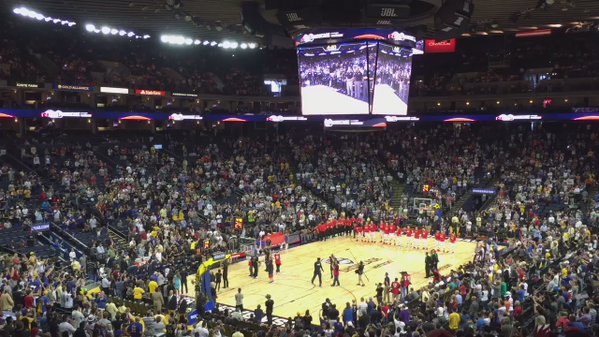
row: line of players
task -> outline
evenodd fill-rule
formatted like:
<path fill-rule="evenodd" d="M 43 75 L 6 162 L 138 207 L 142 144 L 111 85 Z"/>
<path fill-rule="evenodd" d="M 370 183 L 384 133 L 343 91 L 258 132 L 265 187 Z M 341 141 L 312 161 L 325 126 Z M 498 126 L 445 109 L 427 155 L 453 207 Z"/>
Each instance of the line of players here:
<path fill-rule="evenodd" d="M 408 249 L 422 249 L 426 250 L 435 249 L 436 251 L 451 252 L 455 252 L 455 248 L 457 241 L 457 236 L 452 232 L 448 237 L 445 233 L 437 232 L 432 237 L 428 230 L 422 228 L 402 227 L 395 224 L 390 224 L 383 222 L 378 225 L 372 222 L 363 224 L 363 219 L 357 219 L 352 219 L 332 220 L 316 227 L 315 232 L 322 239 L 339 235 L 350 235 L 353 233 L 354 238 L 358 241 L 374 243 L 380 243 L 397 246 Z"/>

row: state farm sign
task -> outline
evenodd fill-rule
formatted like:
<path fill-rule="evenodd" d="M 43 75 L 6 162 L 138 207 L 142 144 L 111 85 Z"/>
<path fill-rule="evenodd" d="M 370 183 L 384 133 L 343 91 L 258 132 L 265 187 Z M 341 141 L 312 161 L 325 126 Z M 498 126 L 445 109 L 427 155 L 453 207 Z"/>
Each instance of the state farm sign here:
<path fill-rule="evenodd" d="M 135 90 L 135 94 L 137 95 L 150 96 L 166 96 L 166 92 L 165 91 L 155 90 L 141 90 L 137 89 L 139 90 Z"/>
<path fill-rule="evenodd" d="M 434 40 L 425 40 L 425 53 L 452 53 L 456 51 L 456 39 L 451 39 L 449 40 L 440 41 Z"/>

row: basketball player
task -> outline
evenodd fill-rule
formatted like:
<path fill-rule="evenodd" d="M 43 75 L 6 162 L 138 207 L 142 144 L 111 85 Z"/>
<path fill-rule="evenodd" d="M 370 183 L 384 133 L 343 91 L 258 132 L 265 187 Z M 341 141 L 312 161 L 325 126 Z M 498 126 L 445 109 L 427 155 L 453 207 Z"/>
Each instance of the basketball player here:
<path fill-rule="evenodd" d="M 359 224 L 355 224 L 354 231 L 354 239 L 358 240 L 356 241 L 361 241 L 363 236 L 363 229 Z"/>
<path fill-rule="evenodd" d="M 445 233 L 440 233 L 439 237 L 440 249 L 440 250 L 445 252 L 447 251 L 447 247 L 446 244 L 447 238 Z"/>
<path fill-rule="evenodd" d="M 378 231 L 378 227 L 376 224 L 372 223 L 371 222 L 370 229 L 370 237 L 371 235 L 370 242 L 374 243 L 375 241 L 376 243 L 376 238 Z"/>
<path fill-rule="evenodd" d="M 322 274 L 323 270 L 320 257 L 319 259 L 318 257 L 315 263 L 314 262 L 314 267 L 313 276 L 311 281 L 312 285 L 314 285 L 314 281 L 318 276 L 319 282 L 319 287 L 322 287 Z"/>
<path fill-rule="evenodd" d="M 393 300 L 395 304 L 396 303 L 399 297 L 401 290 L 400 291 L 401 285 L 398 279 L 399 278 L 395 278 L 393 282 L 391 284 L 391 291 L 393 296 Z"/>
<path fill-rule="evenodd" d="M 361 234 L 359 238 L 360 241 L 365 242 L 366 242 L 369 235 L 369 227 L 366 225 L 363 226 L 357 228 L 361 229 L 360 230 Z"/>
<path fill-rule="evenodd" d="M 268 274 L 269 282 L 270 283 L 274 282 L 274 277 L 273 279 L 274 273 L 274 269 L 273 262 L 272 258 L 268 258 L 266 261 L 266 270 Z"/>
<path fill-rule="evenodd" d="M 279 252 L 278 252 L 274 254 L 275 263 L 276 267 L 276 272 L 278 273 L 280 272 L 281 260 L 281 256 Z"/>
<path fill-rule="evenodd" d="M 228 268 L 229 264 L 228 259 L 225 259 L 222 264 L 223 274 L 222 272 L 223 282 L 223 288 L 225 289 L 229 287 L 228 272 Z"/>
<path fill-rule="evenodd" d="M 450 247 L 449 249 L 451 253 L 455 253 L 456 249 L 457 239 L 457 235 L 452 233 L 450 237 Z"/>
<path fill-rule="evenodd" d="M 412 228 L 409 226 L 408 225 L 406 232 L 406 248 L 412 248 L 413 246 L 413 236 L 414 234 Z"/>
<path fill-rule="evenodd" d="M 403 235 L 403 230 L 402 228 L 398 226 L 396 233 L 396 241 L 398 246 L 403 247 L 405 246 L 405 238 Z"/>
<path fill-rule="evenodd" d="M 334 255 L 332 253 L 329 258 L 330 270 L 330 278 L 333 279 L 333 273 L 335 264 L 339 263 L 338 262 L 338 261 Z"/>
<path fill-rule="evenodd" d="M 435 234 L 435 247 L 434 249 L 438 251 L 441 249 L 441 243 L 440 238 L 441 234 L 438 230 Z"/>
<path fill-rule="evenodd" d="M 422 236 L 421 240 L 423 241 L 422 249 L 423 248 L 426 250 L 430 249 L 429 248 L 429 231 L 427 230 L 423 230 Z"/>
<path fill-rule="evenodd" d="M 336 259 L 335 262 L 333 266 L 333 282 L 331 286 L 333 287 L 336 286 L 340 286 L 339 277 L 339 264 Z"/>
<path fill-rule="evenodd" d="M 413 247 L 416 249 L 420 248 L 419 246 L 421 243 L 420 239 L 421 235 L 421 229 L 419 228 L 417 228 L 414 232 Z"/>
<path fill-rule="evenodd" d="M 357 268 L 356 272 L 358 275 L 358 281 L 357 285 L 365 286 L 365 284 L 363 280 L 364 269 L 364 265 L 363 261 L 360 261 Z"/>
<path fill-rule="evenodd" d="M 397 243 L 396 240 L 396 236 L 397 226 L 393 223 L 391 224 L 390 224 L 388 229 L 389 233 L 389 244 L 394 245 L 398 244 Z"/>

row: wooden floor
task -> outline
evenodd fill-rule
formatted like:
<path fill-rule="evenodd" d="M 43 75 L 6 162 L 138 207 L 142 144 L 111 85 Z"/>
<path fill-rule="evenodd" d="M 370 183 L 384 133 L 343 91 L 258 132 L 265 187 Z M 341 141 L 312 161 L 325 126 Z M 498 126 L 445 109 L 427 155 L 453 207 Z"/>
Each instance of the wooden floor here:
<path fill-rule="evenodd" d="M 278 316 L 289 317 L 309 309 L 314 317 L 318 315 L 321 305 L 325 298 L 330 298 L 340 311 L 345 307 L 345 303 L 354 299 L 359 301 L 361 297 L 374 297 L 375 293 L 376 283 L 383 282 L 385 272 L 389 273 L 392 282 L 395 277 L 400 277 L 400 272 L 405 271 L 412 275 L 413 288 L 417 289 L 427 284 L 431 279 L 425 279 L 424 260 L 426 250 L 404 249 L 379 243 L 370 243 L 358 242 L 348 237 L 339 237 L 327 241 L 314 243 L 290 249 L 281 253 L 282 264 L 280 273 L 275 275 L 275 282 L 270 284 L 262 262 L 257 280 L 250 277 L 247 262 L 241 262 L 230 266 L 229 273 L 230 288 L 219 291 L 217 302 L 235 306 L 234 298 L 237 288 L 241 288 L 244 295 L 244 309 L 253 311 L 258 303 L 264 308 L 265 296 L 270 293 L 275 303 L 274 314 Z M 477 243 L 458 241 L 454 253 L 439 253 L 439 270 L 443 274 L 472 260 Z M 318 256 L 326 260 L 332 253 L 339 259 L 347 259 L 346 264 L 340 263 L 340 279 L 341 287 L 331 287 L 329 264 L 323 262 L 323 285 L 320 289 L 317 279 L 314 286 L 310 283 L 313 272 L 313 264 Z M 368 278 L 364 287 L 357 285 L 357 277 L 354 266 L 361 260 L 365 263 L 365 273 Z"/>

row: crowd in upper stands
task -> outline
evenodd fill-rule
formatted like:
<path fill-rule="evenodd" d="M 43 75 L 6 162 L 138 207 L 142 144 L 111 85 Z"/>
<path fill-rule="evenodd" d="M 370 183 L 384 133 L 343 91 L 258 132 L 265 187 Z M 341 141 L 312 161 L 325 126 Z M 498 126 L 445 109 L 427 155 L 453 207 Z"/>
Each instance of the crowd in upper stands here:
<path fill-rule="evenodd" d="M 463 337 L 478 336 L 525 337 L 599 336 L 597 309 L 599 301 L 599 256 L 598 249 L 599 201 L 596 178 L 598 166 L 599 130 L 588 124 L 535 124 L 496 125 L 447 125 L 403 126 L 373 135 L 324 133 L 318 130 L 296 128 L 271 134 L 254 130 L 245 135 L 215 131 L 192 136 L 169 134 L 79 135 L 52 130 L 20 138 L 0 137 L 0 308 L 0 336 L 103 337 L 113 336 L 286 337 Z M 208 294 L 196 293 L 188 277 L 195 274 L 200 263 L 218 254 L 239 252 L 245 245 L 272 233 L 299 233 L 309 242 L 315 227 L 333 219 L 358 218 L 375 224 L 386 220 L 479 241 L 473 263 L 436 274 L 427 288 L 410 290 L 406 296 L 391 296 L 390 283 L 373 287 L 373 297 L 339 303 L 324 302 L 322 312 L 291 317 L 284 326 L 265 324 L 260 308 L 253 309 L 249 320 L 238 311 L 221 308 L 209 314 L 201 310 Z M 295 56 L 292 51 L 240 51 L 236 57 L 215 48 L 180 49 L 148 48 L 150 42 L 104 41 L 102 37 L 82 36 L 54 27 L 45 32 L 27 30 L 26 25 L 9 20 L 0 22 L 0 80 L 112 86 L 230 95 L 267 95 L 262 79 L 265 73 L 284 74 L 290 85 L 298 84 Z M 411 89 L 412 96 L 495 94 L 597 89 L 599 82 L 599 51 L 591 38 L 572 35 L 572 39 L 512 40 L 508 46 L 494 39 L 458 41 L 458 54 L 415 57 Z M 474 187 L 497 191 L 480 203 L 472 193 Z M 188 324 L 188 312 L 200 308 L 200 324 Z M 414 197 L 430 203 L 415 205 Z"/>
<path fill-rule="evenodd" d="M 48 82 L 82 85 L 106 85 L 169 91 L 248 96 L 265 96 L 272 95 L 263 82 L 265 74 L 283 75 L 292 91 L 285 94 L 298 96 L 297 58 L 292 50 L 242 50 L 237 53 L 210 47 L 170 48 L 156 45 L 149 41 L 132 41 L 81 35 L 70 30 L 53 27 L 46 31 L 33 30 L 21 21 L 5 20 L 2 24 L 4 47 L 0 54 L 0 78 L 13 81 Z M 522 93 L 590 90 L 598 87 L 599 51 L 590 34 L 571 34 L 566 37 L 558 34 L 550 37 L 524 39 L 497 37 L 459 39 L 456 53 L 418 56 L 414 58 L 410 94 L 414 96 L 435 96 Z M 61 44 L 60 50 L 54 47 Z"/>
<path fill-rule="evenodd" d="M 430 55 L 414 59 L 410 95 L 415 96 L 448 96 L 485 94 L 492 95 L 515 93 L 550 92 L 591 90 L 599 87 L 599 76 L 597 58 L 599 51 L 588 36 L 575 34 L 566 37 L 558 35 L 541 39 L 525 39 L 511 38 L 506 42 L 503 37 L 458 40 L 457 52 L 453 54 Z"/>
<path fill-rule="evenodd" d="M 11 239 L 2 239 L 2 246 L 16 252 L 2 258 L 3 288 L 0 307 L 7 314 L 0 323 L 5 336 L 37 336 L 40 330 L 51 336 L 109 336 L 143 329 L 146 336 L 173 336 L 238 333 L 279 336 L 325 335 L 414 336 L 486 335 L 496 332 L 505 337 L 526 333 L 541 336 L 578 334 L 596 336 L 597 236 L 598 215 L 595 180 L 599 132 L 588 125 L 548 125 L 532 130 L 521 125 L 504 128 L 492 126 L 441 125 L 403 128 L 376 135 L 333 135 L 315 131 L 308 137 L 298 129 L 277 135 L 258 134 L 243 137 L 205 134 L 199 137 L 121 135 L 108 138 L 100 136 L 52 135 L 2 140 L 0 213 L 2 229 Z M 224 310 L 202 317 L 202 324 L 187 330 L 187 298 L 177 295 L 189 293 L 187 276 L 194 274 L 199 263 L 217 252 L 237 251 L 243 238 L 255 239 L 271 232 L 309 232 L 316 224 L 345 217 L 357 217 L 376 222 L 400 218 L 402 225 L 425 226 L 431 230 L 457 233 L 460 237 L 488 236 L 488 240 L 480 241 L 474 263 L 436 277 L 429 288 L 413 290 L 402 300 L 378 303 L 375 297 L 348 304 L 348 310 L 324 309 L 322 324 L 306 325 L 307 317 L 291 318 L 286 327 L 263 327 L 260 322 L 241 323 L 239 314 Z M 496 187 L 498 196 L 483 207 L 452 206 L 473 187 Z M 391 205 L 395 193 L 431 199 L 441 210 L 412 208 L 409 201 Z M 33 226 L 50 221 L 53 229 L 37 233 Z M 236 227 L 237 219 L 242 219 L 243 227 Z M 393 187 L 405 186 L 401 193 Z M 163 144 L 162 151 L 152 145 Z"/>

